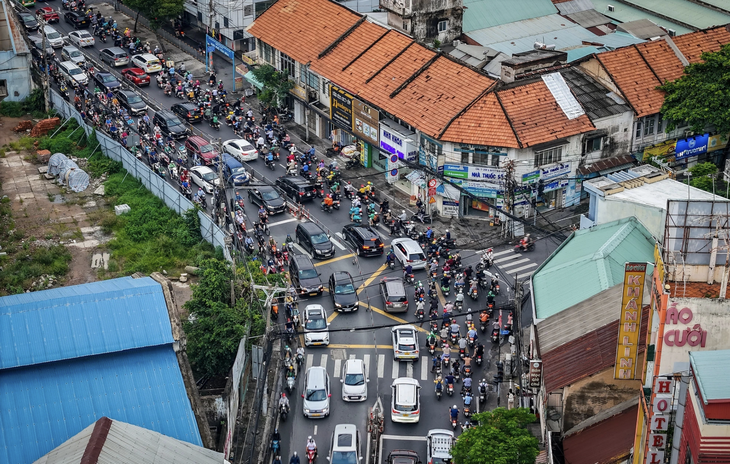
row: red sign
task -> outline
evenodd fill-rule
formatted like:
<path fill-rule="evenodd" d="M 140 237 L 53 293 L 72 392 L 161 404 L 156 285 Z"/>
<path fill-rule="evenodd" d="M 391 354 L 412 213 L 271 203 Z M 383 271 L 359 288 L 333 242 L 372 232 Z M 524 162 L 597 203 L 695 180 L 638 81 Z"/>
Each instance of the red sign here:
<path fill-rule="evenodd" d="M 434 188 L 436 187 L 437 181 L 436 179 L 430 179 L 428 183 L 428 186 Z"/>
<path fill-rule="evenodd" d="M 436 194 L 436 188 L 434 187 L 430 187 L 428 191 L 428 196 L 435 196 Z"/>

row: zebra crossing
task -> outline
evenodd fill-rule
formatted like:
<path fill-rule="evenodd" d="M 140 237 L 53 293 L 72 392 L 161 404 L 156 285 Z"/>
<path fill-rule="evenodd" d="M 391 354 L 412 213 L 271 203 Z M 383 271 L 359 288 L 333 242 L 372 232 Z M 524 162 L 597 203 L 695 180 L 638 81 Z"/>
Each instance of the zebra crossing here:
<path fill-rule="evenodd" d="M 533 262 L 523 254 L 515 253 L 512 248 L 508 248 L 508 249 L 493 253 L 494 259 L 493 264 L 497 266 L 501 274 L 512 277 L 517 276 L 517 280 L 520 280 L 529 277 L 540 264 Z"/>
<path fill-rule="evenodd" d="M 392 379 L 403 377 L 413 378 L 423 381 L 429 380 L 430 370 L 430 362 L 428 356 L 421 356 L 419 361 L 415 363 L 410 361 L 400 360 L 393 360 L 392 356 L 387 356 L 383 354 L 374 355 L 368 354 L 361 355 L 351 354 L 344 358 L 341 356 L 335 356 L 331 354 L 314 354 L 310 353 L 305 355 L 305 371 L 312 367 L 325 367 L 330 374 L 332 378 L 341 378 L 343 366 L 346 360 L 359 358 L 363 360 L 368 378 L 373 378 L 373 369 L 377 378 L 383 379 L 388 371 L 388 364 L 390 364 L 390 375 Z M 370 362 L 374 360 L 375 366 Z"/>

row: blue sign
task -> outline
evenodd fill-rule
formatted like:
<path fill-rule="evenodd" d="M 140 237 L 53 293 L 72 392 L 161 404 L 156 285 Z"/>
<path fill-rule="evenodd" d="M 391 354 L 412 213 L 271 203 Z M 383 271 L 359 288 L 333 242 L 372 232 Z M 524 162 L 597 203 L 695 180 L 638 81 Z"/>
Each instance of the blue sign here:
<path fill-rule="evenodd" d="M 390 171 L 390 175 L 393 177 L 397 176 L 398 174 L 398 169 L 394 169 Z"/>
<path fill-rule="evenodd" d="M 234 51 L 224 45 L 212 37 L 206 34 L 206 47 L 209 53 L 215 50 L 221 53 L 226 56 L 232 60 L 234 59 Z"/>
<path fill-rule="evenodd" d="M 675 159 L 678 160 L 702 154 L 707 152 L 709 140 L 709 134 L 707 134 L 690 137 L 686 139 L 682 139 L 677 141 L 675 149 Z"/>

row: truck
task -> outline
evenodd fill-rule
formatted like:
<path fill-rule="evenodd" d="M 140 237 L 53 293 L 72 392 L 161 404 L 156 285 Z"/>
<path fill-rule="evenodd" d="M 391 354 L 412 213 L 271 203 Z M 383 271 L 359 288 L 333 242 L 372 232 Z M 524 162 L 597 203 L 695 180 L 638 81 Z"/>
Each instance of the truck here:
<path fill-rule="evenodd" d="M 456 437 L 452 431 L 445 429 L 433 429 L 428 431 L 427 440 L 427 464 L 448 463 L 452 462 L 451 450 Z"/>
<path fill-rule="evenodd" d="M 420 458 L 416 452 L 409 450 L 394 450 L 389 453 L 387 460 L 384 462 L 387 464 L 421 464 Z"/>

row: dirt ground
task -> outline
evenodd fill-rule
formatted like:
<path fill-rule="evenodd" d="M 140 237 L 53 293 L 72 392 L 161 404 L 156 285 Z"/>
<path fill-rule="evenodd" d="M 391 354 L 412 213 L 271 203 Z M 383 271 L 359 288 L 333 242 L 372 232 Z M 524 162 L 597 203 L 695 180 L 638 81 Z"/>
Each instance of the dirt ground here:
<path fill-rule="evenodd" d="M 25 240 L 34 239 L 31 246 L 49 246 L 59 244 L 65 245 L 72 255 L 69 272 L 59 283 L 65 286 L 86 283 L 98 280 L 97 271 L 91 267 L 93 253 L 99 245 L 109 240 L 94 223 L 94 212 L 100 210 L 104 203 L 104 198 L 93 193 L 99 182 L 92 182 L 84 192 L 78 193 L 71 192 L 40 174 L 38 169 L 44 165 L 37 162 L 34 151 L 14 151 L 6 145 L 19 140 L 22 135 L 11 130 L 22 120 L 28 118 L 3 118 L 0 122 L 0 146 L 4 147 L 5 155 L 0 161 L 0 196 L 7 195 L 11 201 L 12 214 L 16 229 L 23 232 Z"/>

